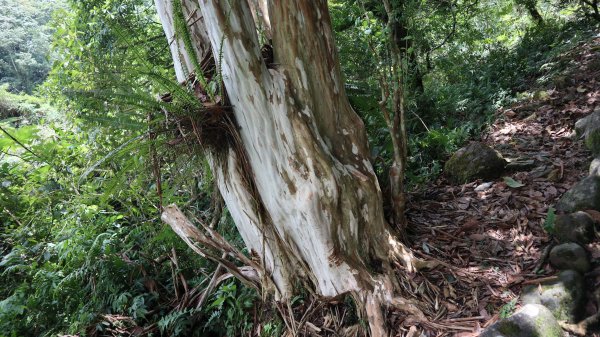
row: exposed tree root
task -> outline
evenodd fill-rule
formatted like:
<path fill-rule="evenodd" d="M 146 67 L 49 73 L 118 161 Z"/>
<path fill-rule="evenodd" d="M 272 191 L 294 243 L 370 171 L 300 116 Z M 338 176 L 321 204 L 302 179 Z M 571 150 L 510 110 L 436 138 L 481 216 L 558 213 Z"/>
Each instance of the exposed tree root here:
<path fill-rule="evenodd" d="M 384 310 L 399 311 L 405 313 L 416 323 L 427 325 L 429 321 L 416 302 L 411 300 L 396 296 L 394 293 L 394 284 L 390 278 L 385 276 L 375 283 L 375 288 L 371 291 L 367 291 L 357 295 L 360 297 L 358 302 L 364 304 L 364 310 L 367 316 L 372 337 L 383 337 L 388 336 L 388 331 L 384 314 Z"/>
<path fill-rule="evenodd" d="M 403 244 L 396 239 L 390 232 L 388 238 L 390 249 L 389 256 L 390 254 L 390 260 L 406 268 L 407 272 L 413 272 L 424 269 L 431 269 L 437 266 L 439 263 L 435 261 L 431 260 L 423 260 L 418 258 L 413 255 L 412 251 Z"/>
<path fill-rule="evenodd" d="M 593 315 L 588 317 L 582 321 L 576 324 L 571 324 L 563 322 L 558 322 L 565 331 L 571 332 L 577 335 L 583 336 L 587 335 L 589 328 L 599 323 L 600 323 L 600 293 L 600 289 L 597 289 L 593 295 L 597 305 L 599 311 Z"/>
<path fill-rule="evenodd" d="M 597 324 L 600 320 L 600 312 L 594 315 L 589 317 L 582 321 L 577 324 L 571 324 L 563 322 L 558 322 L 565 331 L 571 332 L 577 335 L 583 336 L 587 335 L 588 329 L 591 326 Z"/>
<path fill-rule="evenodd" d="M 366 296 L 365 305 L 365 309 L 369 323 L 370 331 L 372 337 L 385 337 L 389 335 L 384 314 L 384 310 L 391 310 L 400 311 L 408 314 L 412 322 L 424 325 L 430 325 L 430 322 L 415 302 L 399 297 L 394 297 L 384 302 L 377 294 L 371 293 Z"/>
<path fill-rule="evenodd" d="M 256 273 L 262 272 L 261 267 L 238 251 L 211 228 L 203 223 L 199 223 L 202 230 L 198 228 L 174 205 L 166 206 L 161 218 L 197 253 L 220 264 L 219 268 L 226 268 L 232 275 L 251 286 L 259 287 L 260 281 Z M 367 316 L 372 337 L 387 337 L 388 333 L 384 312 L 389 310 L 405 312 L 412 322 L 424 325 L 432 325 L 419 307 L 414 301 L 395 296 L 396 284 L 389 275 L 382 275 L 372 280 L 373 288 L 354 295 L 359 305 L 364 305 L 364 311 Z M 430 268 L 437 264 L 417 259 L 405 246 L 390 235 L 389 240 L 390 248 L 390 257 L 399 264 L 403 265 L 410 273 L 423 268 Z M 277 305 L 279 310 L 290 333 L 295 336 L 307 322 L 307 312 L 298 323 L 294 320 L 292 309 L 288 302 L 288 307 Z M 251 268 L 240 268 L 226 259 L 229 255 Z M 217 272 L 211 281 L 210 287 L 218 283 L 220 278 Z M 315 310 L 314 301 L 308 311 Z M 205 299 L 205 295 L 198 303 L 202 304 Z M 248 274 L 248 269 L 254 271 Z"/>

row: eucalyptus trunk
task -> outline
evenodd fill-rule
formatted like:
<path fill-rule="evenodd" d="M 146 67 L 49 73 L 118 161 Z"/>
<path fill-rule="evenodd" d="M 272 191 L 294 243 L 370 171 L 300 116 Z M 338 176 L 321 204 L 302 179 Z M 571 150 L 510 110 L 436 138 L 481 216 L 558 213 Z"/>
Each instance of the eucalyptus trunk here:
<path fill-rule="evenodd" d="M 180 5 L 169 0 L 156 0 L 158 13 L 169 41 L 178 80 L 182 83 L 211 52 L 219 68 L 237 126 L 238 146 L 229 150 L 223 158 L 212 157 L 211 164 L 221 193 L 241 235 L 252 254 L 260 261 L 259 273 L 265 288 L 281 300 L 288 299 L 298 291 L 297 284 L 308 286 L 321 296 L 331 297 L 350 292 L 364 305 L 369 316 L 372 336 L 384 336 L 385 332 L 381 310 L 382 305 L 390 305 L 419 314 L 418 309 L 408 302 L 395 297 L 394 264 L 400 264 L 411 270 L 417 262 L 409 251 L 397 240 L 383 216 L 381 191 L 370 161 L 364 125 L 349 103 L 344 89 L 326 0 L 268 1 L 252 0 L 216 1 L 183 1 L 181 6 L 189 35 L 177 34 L 177 11 Z M 271 41 L 275 59 L 266 62 L 262 55 L 257 28 Z"/>

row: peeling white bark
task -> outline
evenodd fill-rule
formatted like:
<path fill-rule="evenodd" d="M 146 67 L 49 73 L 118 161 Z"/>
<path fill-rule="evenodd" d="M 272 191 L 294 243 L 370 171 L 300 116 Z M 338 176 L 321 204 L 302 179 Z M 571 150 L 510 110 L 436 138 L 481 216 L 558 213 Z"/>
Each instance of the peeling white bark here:
<path fill-rule="evenodd" d="M 247 1 L 198 0 L 209 40 L 194 41 L 200 45 L 211 45 L 216 60 L 221 61 L 222 77 L 239 127 L 240 149 L 230 152 L 225 162 L 211 161 L 220 190 L 246 244 L 261 257 L 267 277 L 273 281 L 280 297 L 287 298 L 294 294 L 294 280 L 308 280 L 321 296 L 334 296 L 348 292 L 361 293 L 367 291 L 374 300 L 373 308 L 392 298 L 393 284 L 390 279 L 392 258 L 411 266 L 412 256 L 408 250 L 394 239 L 383 216 L 381 192 L 371 164 L 363 123 L 350 106 L 345 94 L 330 25 L 326 0 L 270 1 L 267 15 L 272 27 L 276 69 L 268 69 L 261 57 L 254 18 Z M 164 26 L 169 24 L 169 15 L 160 15 Z M 244 155 L 249 167 L 241 164 Z M 179 44 L 175 53 L 182 53 Z"/>
<path fill-rule="evenodd" d="M 256 22 L 259 30 L 263 33 L 266 39 L 272 39 L 272 35 L 270 18 L 268 9 L 268 5 L 266 0 L 248 0 L 249 5 L 253 16 L 254 22 Z"/>
<path fill-rule="evenodd" d="M 155 4 L 159 18 L 168 41 L 170 50 L 173 60 L 177 79 L 180 83 L 185 81 L 188 75 L 195 71 L 193 57 L 186 49 L 182 37 L 176 32 L 173 8 L 173 0 L 155 0 Z M 212 52 L 210 46 L 201 41 L 208 41 L 205 25 L 199 8 L 196 1 L 182 1 L 182 7 L 187 23 L 189 32 L 194 42 L 193 46 L 195 54 L 200 63 L 207 54 Z"/>

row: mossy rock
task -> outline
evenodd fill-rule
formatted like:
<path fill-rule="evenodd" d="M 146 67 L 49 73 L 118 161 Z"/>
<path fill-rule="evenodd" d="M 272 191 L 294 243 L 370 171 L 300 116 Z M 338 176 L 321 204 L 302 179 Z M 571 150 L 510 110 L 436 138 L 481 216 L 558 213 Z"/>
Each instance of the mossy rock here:
<path fill-rule="evenodd" d="M 562 75 L 561 76 L 557 76 L 553 79 L 553 83 L 556 88 L 559 89 L 564 89 L 568 87 L 573 85 L 573 80 L 566 76 Z"/>
<path fill-rule="evenodd" d="M 557 280 L 545 282 L 538 285 L 527 286 L 523 289 L 522 300 L 522 304 L 539 304 L 543 305 L 550 310 L 556 319 L 560 321 L 575 322 L 579 321 L 583 312 L 583 307 L 585 303 L 585 293 L 584 280 L 581 274 L 573 270 L 566 270 L 560 273 Z"/>
<path fill-rule="evenodd" d="M 545 307 L 539 304 L 527 304 L 510 317 L 500 320 L 483 331 L 479 337 L 563 337 L 563 331 L 551 312 Z"/>
<path fill-rule="evenodd" d="M 590 263 L 585 249 L 576 243 L 571 242 L 559 245 L 553 248 L 550 252 L 549 259 L 552 266 L 560 270 L 575 270 L 582 273 L 589 271 L 590 267 Z"/>
<path fill-rule="evenodd" d="M 573 242 L 581 244 L 586 244 L 592 241 L 594 237 L 594 226 L 595 222 L 589 214 L 582 211 L 581 211 L 570 214 L 558 215 L 555 221 L 554 230 L 556 238 L 561 242 Z"/>
<path fill-rule="evenodd" d="M 599 155 L 600 153 L 600 128 L 596 129 L 592 132 L 588 133 L 588 134 L 585 138 L 585 144 L 588 149 L 595 155 Z"/>
<path fill-rule="evenodd" d="M 589 168 L 589 172 L 588 175 L 591 176 L 596 177 L 600 177 L 600 158 L 594 158 L 590 164 Z"/>
<path fill-rule="evenodd" d="M 585 178 L 571 187 L 571 189 L 564 193 L 560 200 L 557 203 L 556 208 L 559 212 L 570 213 L 585 210 L 596 210 L 600 211 L 600 177 L 594 176 L 590 176 Z"/>
<path fill-rule="evenodd" d="M 472 142 L 467 146 L 460 149 L 445 163 L 445 173 L 452 182 L 460 184 L 468 182 L 477 179 L 493 179 L 498 177 L 504 172 L 507 162 L 499 152 L 484 144 L 477 142 Z"/>
<path fill-rule="evenodd" d="M 593 113 L 577 121 L 575 125 L 576 134 L 581 137 L 584 138 L 584 142 L 587 148 L 595 155 L 600 155 L 600 109 L 596 109 Z"/>

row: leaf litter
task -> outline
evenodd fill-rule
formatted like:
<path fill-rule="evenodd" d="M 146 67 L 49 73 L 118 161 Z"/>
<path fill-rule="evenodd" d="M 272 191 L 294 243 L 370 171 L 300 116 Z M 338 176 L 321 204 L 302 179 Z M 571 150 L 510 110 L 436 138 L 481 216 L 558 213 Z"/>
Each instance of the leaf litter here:
<path fill-rule="evenodd" d="M 563 57 L 573 57 L 577 65 L 568 72 L 573 84 L 565 88 L 551 88 L 537 99 L 521 102 L 497 111 L 497 121 L 481 136 L 481 140 L 500 151 L 506 158 L 516 158 L 528 162 L 532 168 L 518 168 L 493 181 L 476 181 L 462 185 L 451 185 L 443 176 L 423 190 L 410 194 L 407 214 L 409 235 L 408 240 L 417 257 L 439 262 L 438 267 L 409 275 L 408 281 L 402 281 L 406 297 L 422 301 L 423 310 L 438 328 L 418 327 L 423 336 L 478 336 L 482 329 L 492 324 L 507 312 L 519 307 L 518 297 L 523 286 L 555 277 L 557 272 L 544 260 L 552 239 L 544 227 L 554 214 L 553 207 L 563 193 L 585 176 L 591 158 L 582 141 L 574 137 L 574 125 L 577 120 L 591 113 L 600 106 L 600 70 L 587 67 L 600 61 L 600 37 L 576 46 Z M 399 313 L 390 313 L 389 319 L 391 326 L 397 327 L 396 336 L 417 336 L 414 322 Z M 594 290 L 600 283 L 600 266 L 586 275 L 588 287 Z M 596 242 L 587 246 L 593 258 L 600 258 L 600 244 Z M 600 211 L 589 215 L 600 221 Z M 599 308 L 588 305 L 589 315 Z"/>

